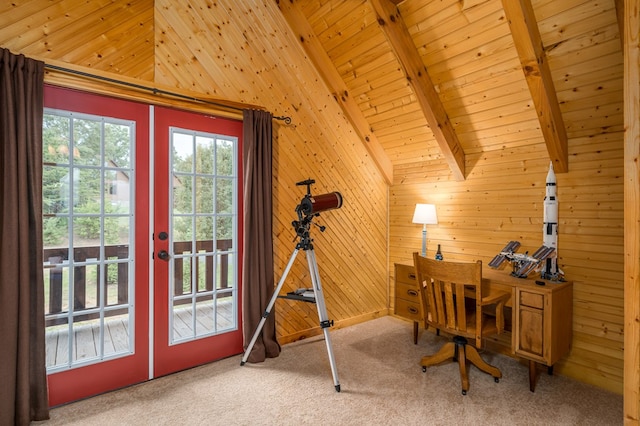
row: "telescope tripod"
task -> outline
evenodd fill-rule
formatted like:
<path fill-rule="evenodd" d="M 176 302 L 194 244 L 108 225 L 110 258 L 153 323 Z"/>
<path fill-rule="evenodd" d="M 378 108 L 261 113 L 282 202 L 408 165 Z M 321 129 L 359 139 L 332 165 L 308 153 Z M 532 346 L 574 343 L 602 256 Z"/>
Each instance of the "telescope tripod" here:
<path fill-rule="evenodd" d="M 340 392 L 340 386 L 328 328 L 333 325 L 333 321 L 328 320 L 316 259 L 312 241 L 309 237 L 308 231 L 301 237 L 301 241 L 297 245 L 274 292 L 272 297 L 245 352 L 241 361 L 241 366 L 245 364 L 263 326 L 273 307 L 281 289 L 299 251 L 304 250 L 306 254 L 309 269 L 313 287 L 314 298 L 316 303 L 321 327 L 323 331 L 328 353 L 334 384 L 336 392 Z M 299 300 L 304 300 L 304 298 L 299 298 Z"/>

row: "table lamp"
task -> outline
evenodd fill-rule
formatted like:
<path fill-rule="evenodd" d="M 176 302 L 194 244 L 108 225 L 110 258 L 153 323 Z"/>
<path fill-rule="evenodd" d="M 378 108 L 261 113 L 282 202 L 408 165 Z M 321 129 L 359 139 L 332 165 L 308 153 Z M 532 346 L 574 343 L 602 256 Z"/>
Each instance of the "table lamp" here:
<path fill-rule="evenodd" d="M 426 227 L 427 224 L 438 224 L 435 205 L 431 204 L 416 204 L 412 223 L 423 224 L 422 239 L 422 256 L 426 258 L 426 234 L 427 236 Z"/>

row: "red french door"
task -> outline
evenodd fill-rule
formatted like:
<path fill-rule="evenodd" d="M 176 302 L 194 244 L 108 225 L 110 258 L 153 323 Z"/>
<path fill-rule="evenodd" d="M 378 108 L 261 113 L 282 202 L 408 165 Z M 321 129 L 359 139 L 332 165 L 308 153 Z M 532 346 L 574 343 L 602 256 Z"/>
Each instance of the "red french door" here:
<path fill-rule="evenodd" d="M 241 156 L 242 122 L 164 108 L 155 107 L 154 155 L 153 294 L 154 303 L 153 360 L 153 376 L 160 376 L 242 352 L 242 337 L 240 305 L 242 212 L 242 183 Z"/>
<path fill-rule="evenodd" d="M 147 380 L 149 352 L 148 338 L 149 300 L 149 168 L 149 106 L 45 85 L 43 131 L 43 219 L 46 352 L 49 393 L 49 404 L 53 406 Z"/>
<path fill-rule="evenodd" d="M 50 407 L 149 380 L 149 379 L 242 352 L 240 276 L 242 218 L 241 122 L 183 112 L 46 85 L 43 124 L 43 254 L 47 366 Z"/>

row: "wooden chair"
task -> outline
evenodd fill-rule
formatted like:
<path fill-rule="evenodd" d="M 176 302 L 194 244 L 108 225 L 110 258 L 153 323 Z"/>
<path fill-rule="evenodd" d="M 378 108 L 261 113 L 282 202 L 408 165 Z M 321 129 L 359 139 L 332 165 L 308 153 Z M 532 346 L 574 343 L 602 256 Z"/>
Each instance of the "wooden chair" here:
<path fill-rule="evenodd" d="M 463 395 L 469 390 L 467 360 L 481 370 L 493 376 L 497 383 L 502 375 L 499 369 L 486 363 L 480 356 L 476 348 L 481 348 L 483 336 L 501 333 L 504 327 L 503 307 L 510 294 L 506 292 L 497 292 L 488 297 L 482 297 L 482 262 L 470 263 L 461 263 L 431 260 L 414 253 L 414 261 L 416 276 L 421 292 L 421 302 L 426 324 L 435 328 L 454 335 L 453 341 L 446 343 L 436 354 L 422 357 L 421 364 L 425 372 L 427 367 L 439 364 L 451 358 L 458 361 Z M 495 315 L 486 315 L 483 311 L 483 306 L 495 305 Z M 475 346 L 469 345 L 468 338 Z"/>

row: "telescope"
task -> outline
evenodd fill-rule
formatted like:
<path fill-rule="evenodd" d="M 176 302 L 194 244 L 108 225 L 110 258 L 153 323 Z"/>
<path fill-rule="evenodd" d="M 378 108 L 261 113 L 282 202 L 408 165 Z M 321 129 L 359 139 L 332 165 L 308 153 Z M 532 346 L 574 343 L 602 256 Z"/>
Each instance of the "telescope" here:
<path fill-rule="evenodd" d="M 307 187 L 307 193 L 296 208 L 296 211 L 306 216 L 312 216 L 328 210 L 341 208 L 343 200 L 341 194 L 336 191 L 319 195 L 311 195 L 310 190 L 310 185 L 316 182 L 312 179 L 307 180 L 296 183 L 297 186 L 306 185 Z"/>
<path fill-rule="evenodd" d="M 314 196 L 305 196 L 301 201 L 299 207 L 301 212 L 305 215 L 314 215 L 326 211 L 340 208 L 342 205 L 342 195 L 338 192 L 332 192 L 330 193 Z"/>
<path fill-rule="evenodd" d="M 310 193 L 310 186 L 316 181 L 311 179 L 295 183 L 299 186 L 307 185 L 307 192 L 295 210 L 299 219 L 293 221 L 292 225 L 296 231 L 297 236 L 302 239 L 301 245 L 310 244 L 311 240 L 309 236 L 309 231 L 314 217 L 319 215 L 322 212 L 334 209 L 339 209 L 342 205 L 342 195 L 338 192 L 332 192 L 315 196 Z M 325 227 L 316 224 L 322 233 L 325 229 Z"/>
<path fill-rule="evenodd" d="M 342 197 L 339 192 L 335 192 L 314 196 L 310 193 L 310 186 L 316 182 L 312 178 L 295 184 L 299 186 L 307 185 L 307 192 L 295 210 L 299 219 L 291 222 L 296 232 L 295 240 L 299 238 L 292 255 L 278 284 L 275 289 L 241 361 L 240 365 L 244 365 L 247 361 L 253 347 L 275 302 L 278 297 L 284 283 L 299 250 L 304 250 L 307 257 L 309 272 L 313 287 L 309 289 L 299 289 L 281 297 L 315 303 L 317 307 L 320 321 L 320 327 L 323 331 L 328 353 L 336 392 L 340 392 L 340 387 L 328 329 L 334 322 L 328 318 L 321 286 L 313 244 L 313 240 L 310 236 L 310 228 L 312 224 L 318 226 L 322 233 L 326 227 L 313 223 L 313 219 L 322 212 L 340 208 L 342 204 Z"/>

